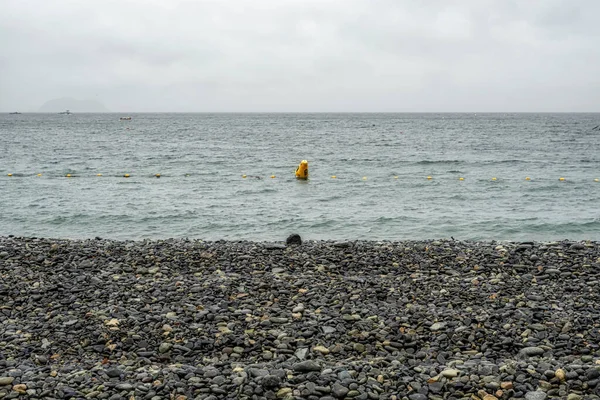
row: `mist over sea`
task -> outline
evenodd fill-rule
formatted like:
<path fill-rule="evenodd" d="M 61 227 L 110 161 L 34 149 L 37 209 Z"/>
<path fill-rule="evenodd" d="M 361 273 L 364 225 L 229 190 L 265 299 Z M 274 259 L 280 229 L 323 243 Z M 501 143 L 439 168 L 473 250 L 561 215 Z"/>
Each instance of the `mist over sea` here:
<path fill-rule="evenodd" d="M 128 114 L 132 120 L 122 121 L 123 114 L 42 114 L 0 115 L 0 234 L 60 238 L 109 238 L 116 239 L 177 238 L 245 240 L 283 240 L 291 233 L 298 233 L 305 239 L 357 239 L 390 240 L 450 238 L 469 240 L 497 240 L 536 241 L 600 239 L 600 181 L 600 139 L 600 114 L 318 114 Z M 302 158 L 309 161 L 310 180 L 297 182 L 293 172 Z"/>

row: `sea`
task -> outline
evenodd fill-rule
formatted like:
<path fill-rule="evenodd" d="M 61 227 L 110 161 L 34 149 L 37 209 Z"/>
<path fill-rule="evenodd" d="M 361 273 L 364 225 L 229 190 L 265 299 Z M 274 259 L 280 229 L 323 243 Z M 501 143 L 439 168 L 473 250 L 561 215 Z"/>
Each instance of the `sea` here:
<path fill-rule="evenodd" d="M 294 232 L 306 240 L 418 240 L 435 239 L 523 241 L 600 240 L 600 129 L 600 114 L 444 113 L 251 113 L 47 114 L 6 114 L 0 115 L 0 235 L 78 239 L 97 238 L 128 240 L 183 238 L 207 240 L 283 241 Z M 302 159 L 309 162 L 309 180 L 296 180 L 294 171 Z"/>

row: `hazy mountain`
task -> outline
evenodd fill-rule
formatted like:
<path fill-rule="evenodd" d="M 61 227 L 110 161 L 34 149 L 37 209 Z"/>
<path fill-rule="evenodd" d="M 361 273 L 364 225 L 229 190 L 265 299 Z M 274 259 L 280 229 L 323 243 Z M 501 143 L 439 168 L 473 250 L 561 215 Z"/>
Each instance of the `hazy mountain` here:
<path fill-rule="evenodd" d="M 68 97 L 50 100 L 49 100 L 40 107 L 39 112 L 61 112 L 69 109 L 72 112 L 111 112 L 102 104 L 95 100 L 79 100 Z"/>

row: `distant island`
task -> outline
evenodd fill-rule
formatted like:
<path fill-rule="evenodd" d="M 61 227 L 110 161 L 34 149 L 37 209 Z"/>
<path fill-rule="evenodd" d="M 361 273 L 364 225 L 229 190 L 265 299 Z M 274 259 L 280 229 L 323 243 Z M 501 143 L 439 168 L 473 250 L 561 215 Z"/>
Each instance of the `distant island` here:
<path fill-rule="evenodd" d="M 91 113 L 111 112 L 102 104 L 95 100 L 79 100 L 69 97 L 65 97 L 47 101 L 39 108 L 39 112 L 45 112 L 54 113 L 63 112 L 68 109 L 72 112 L 93 112 Z"/>

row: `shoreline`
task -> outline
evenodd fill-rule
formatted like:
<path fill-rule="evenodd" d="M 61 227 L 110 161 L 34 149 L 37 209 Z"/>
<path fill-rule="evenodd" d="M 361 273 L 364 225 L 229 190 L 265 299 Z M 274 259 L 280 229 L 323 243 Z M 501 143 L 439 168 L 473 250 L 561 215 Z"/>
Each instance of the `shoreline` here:
<path fill-rule="evenodd" d="M 428 240 L 424 241 L 305 241 L 301 246 L 286 246 L 282 242 L 212 241 L 177 239 L 128 241 L 25 238 L 0 236 L 0 398 L 23 398 L 176 399 L 362 399 L 525 399 L 567 398 L 571 400 L 600 398 L 600 243 L 592 241 L 533 242 Z"/>

